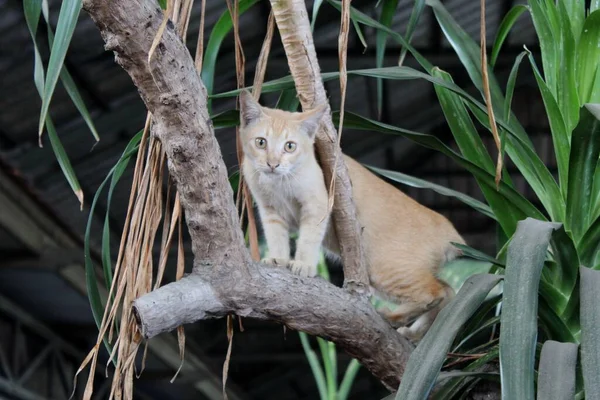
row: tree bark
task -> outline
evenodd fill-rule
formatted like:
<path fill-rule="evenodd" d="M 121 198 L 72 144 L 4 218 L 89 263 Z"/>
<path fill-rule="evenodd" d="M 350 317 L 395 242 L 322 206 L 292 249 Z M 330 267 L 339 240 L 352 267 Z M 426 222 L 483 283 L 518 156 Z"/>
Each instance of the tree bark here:
<path fill-rule="evenodd" d="M 365 366 L 389 388 L 397 388 L 412 346 L 378 315 L 365 296 L 355 296 L 318 278 L 301 278 L 288 272 L 253 262 L 245 246 L 223 160 L 206 107 L 207 95 L 188 50 L 178 37 L 172 24 L 168 23 L 149 65 L 148 53 L 162 19 L 162 12 L 154 0 L 84 0 L 84 6 L 99 28 L 106 43 L 106 49 L 114 51 L 116 60 L 130 75 L 154 120 L 154 133 L 161 141 L 167 154 L 169 171 L 177 186 L 191 238 L 194 255 L 194 268 L 192 274 L 137 299 L 133 305 L 140 328 L 146 339 L 184 324 L 234 313 L 238 315 L 277 321 L 295 329 L 323 337 L 338 344 Z"/>
<path fill-rule="evenodd" d="M 344 286 L 352 291 L 367 294 L 369 281 L 361 238 L 362 229 L 358 220 L 352 194 L 352 187 L 346 166 L 342 157 L 341 150 L 337 143 L 337 132 L 331 118 L 331 113 L 327 112 L 321 122 L 321 128 L 316 138 L 316 151 L 324 173 L 327 186 L 335 173 L 336 178 L 334 190 L 334 202 L 332 218 L 339 244 L 344 270 Z M 307 11 L 304 0 L 271 0 L 272 7 L 298 95 L 303 110 L 310 110 L 322 104 L 329 104 L 322 80 Z"/>

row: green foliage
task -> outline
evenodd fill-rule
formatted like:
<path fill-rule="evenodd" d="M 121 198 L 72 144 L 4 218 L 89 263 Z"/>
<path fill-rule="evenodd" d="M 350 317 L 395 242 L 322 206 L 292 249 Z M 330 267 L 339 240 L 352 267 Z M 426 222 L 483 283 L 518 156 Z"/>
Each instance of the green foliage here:
<path fill-rule="evenodd" d="M 311 348 L 309 336 L 303 332 L 298 332 L 304 352 L 306 356 L 319 392 L 320 400 L 346 400 L 360 366 L 357 360 L 352 359 L 347 366 L 341 382 L 338 387 L 337 351 L 335 344 L 318 337 L 316 339 L 322 359 L 322 365 L 319 361 L 316 352 Z M 321 254 L 318 266 L 318 275 L 329 281 L 329 274 L 325 260 L 324 255 Z"/>
<path fill-rule="evenodd" d="M 396 396 L 396 400 L 422 399 L 427 398 L 435 382 L 446 356 L 460 328 L 479 307 L 493 287 L 500 281 L 501 277 L 497 275 L 487 274 L 479 274 L 471 276 L 464 284 L 451 303 L 442 310 L 411 356 L 408 363 Z"/>
<path fill-rule="evenodd" d="M 46 20 L 48 20 L 48 12 L 41 0 L 25 0 L 23 4 L 26 23 L 34 45 L 34 75 L 33 80 L 41 99 L 49 104 L 50 98 L 44 100 L 47 92 L 44 68 L 38 46 L 36 37 L 40 16 L 43 10 Z M 57 133 L 51 118 L 47 111 L 41 120 L 40 131 L 45 124 L 48 134 L 51 146 L 60 167 L 72 190 L 83 205 L 83 196 L 80 184 L 77 178 L 74 170 Z M 70 77 L 64 68 L 64 73 L 60 73 L 63 78 Z M 58 68 L 55 56 L 54 61 L 54 69 Z M 76 93 L 76 90 L 69 90 L 69 93 Z M 62 59 L 60 62 L 60 68 L 62 71 Z M 69 81 L 67 83 L 67 90 L 70 86 Z M 53 44 L 52 49 L 55 49 Z"/>

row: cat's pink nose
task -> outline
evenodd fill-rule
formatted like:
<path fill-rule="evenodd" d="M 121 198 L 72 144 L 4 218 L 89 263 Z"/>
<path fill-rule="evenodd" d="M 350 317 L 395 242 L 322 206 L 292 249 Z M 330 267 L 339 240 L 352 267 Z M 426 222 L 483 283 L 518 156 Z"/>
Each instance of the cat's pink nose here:
<path fill-rule="evenodd" d="M 267 164 L 271 169 L 273 171 L 281 164 L 273 165 L 268 162 L 267 163 Z"/>

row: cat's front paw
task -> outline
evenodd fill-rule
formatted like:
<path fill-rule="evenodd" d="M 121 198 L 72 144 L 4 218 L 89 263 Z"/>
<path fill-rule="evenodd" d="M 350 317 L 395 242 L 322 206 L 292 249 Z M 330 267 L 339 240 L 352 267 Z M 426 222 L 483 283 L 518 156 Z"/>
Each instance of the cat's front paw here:
<path fill-rule="evenodd" d="M 300 276 L 309 277 L 315 277 L 317 274 L 317 269 L 316 265 L 310 265 L 306 264 L 299 260 L 293 260 L 289 262 L 288 268 L 295 274 Z"/>
<path fill-rule="evenodd" d="M 289 266 L 291 260 L 279 258 L 265 258 L 261 260 L 261 262 L 272 266 L 285 268 Z"/>

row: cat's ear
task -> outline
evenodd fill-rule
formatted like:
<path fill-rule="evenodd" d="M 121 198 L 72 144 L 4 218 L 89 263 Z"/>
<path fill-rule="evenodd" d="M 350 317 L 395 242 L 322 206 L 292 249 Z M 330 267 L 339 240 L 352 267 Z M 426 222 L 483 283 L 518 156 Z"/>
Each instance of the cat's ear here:
<path fill-rule="evenodd" d="M 246 126 L 256 121 L 262 116 L 262 112 L 260 104 L 254 99 L 250 92 L 246 90 L 242 90 L 239 95 L 240 105 L 240 121 L 242 127 Z"/>
<path fill-rule="evenodd" d="M 306 116 L 303 120 L 301 124 L 302 129 L 308 134 L 311 139 L 315 137 L 320 124 L 321 120 L 328 108 L 326 104 L 323 104 L 311 110 L 304 113 Z"/>

